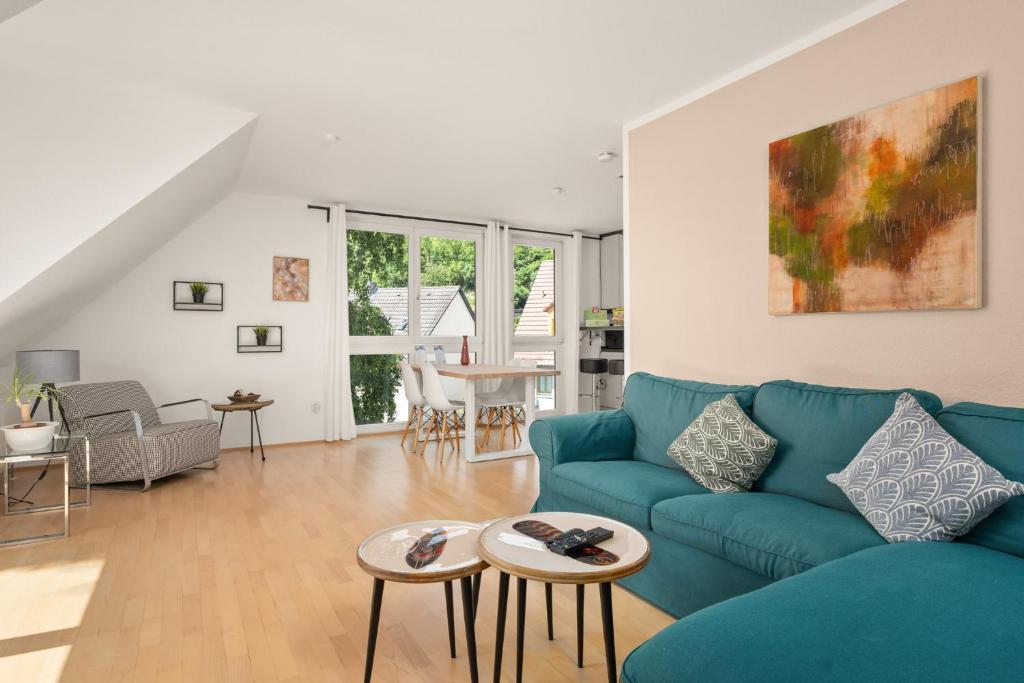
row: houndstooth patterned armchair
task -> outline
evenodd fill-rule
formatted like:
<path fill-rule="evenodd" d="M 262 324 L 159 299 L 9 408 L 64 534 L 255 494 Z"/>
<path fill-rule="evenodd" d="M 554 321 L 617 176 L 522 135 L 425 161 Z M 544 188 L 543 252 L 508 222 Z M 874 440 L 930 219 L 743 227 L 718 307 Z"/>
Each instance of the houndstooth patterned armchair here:
<path fill-rule="evenodd" d="M 61 388 L 59 400 L 70 430 L 87 434 L 90 442 L 90 465 L 91 483 L 98 484 L 133 481 L 143 481 L 142 491 L 149 489 L 153 480 L 207 463 L 216 468 L 220 453 L 218 424 L 213 418 L 207 401 L 200 399 L 164 404 L 160 408 L 198 401 L 205 405 L 207 419 L 162 424 L 156 406 L 138 381 L 116 381 L 110 382 L 69 385 Z M 80 453 L 72 452 L 72 475 L 74 486 L 85 483 L 84 448 L 82 444 Z"/>

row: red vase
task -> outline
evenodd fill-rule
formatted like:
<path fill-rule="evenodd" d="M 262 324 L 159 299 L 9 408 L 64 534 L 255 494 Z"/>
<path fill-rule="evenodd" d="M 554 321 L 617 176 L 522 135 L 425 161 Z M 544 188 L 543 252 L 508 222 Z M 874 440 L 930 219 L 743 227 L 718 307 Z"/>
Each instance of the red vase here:
<path fill-rule="evenodd" d="M 460 364 L 465 366 L 470 364 L 470 358 L 468 344 L 468 336 L 463 336 Z"/>

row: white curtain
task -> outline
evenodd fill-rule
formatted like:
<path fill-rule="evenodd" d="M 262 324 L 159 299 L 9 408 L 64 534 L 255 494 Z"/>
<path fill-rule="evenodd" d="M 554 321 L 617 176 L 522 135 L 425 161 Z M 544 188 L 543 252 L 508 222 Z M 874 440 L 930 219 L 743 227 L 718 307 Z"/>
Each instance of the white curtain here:
<path fill-rule="evenodd" d="M 485 278 L 482 301 L 477 305 L 480 316 L 478 333 L 484 339 L 482 362 L 486 364 L 498 364 L 507 362 L 511 356 L 512 327 L 513 319 L 512 299 L 513 295 L 512 280 L 513 261 L 510 230 L 507 226 L 491 220 L 487 225 L 484 236 L 483 273 Z"/>
<path fill-rule="evenodd" d="M 562 316 L 568 326 L 562 335 L 563 345 L 561 373 L 558 379 L 562 382 L 565 405 L 564 413 L 569 414 L 578 412 L 579 348 L 579 327 L 581 315 L 580 296 L 582 252 L 582 234 L 578 231 L 574 231 L 566 246 L 563 285 L 565 291 L 564 300 L 567 314 Z"/>
<path fill-rule="evenodd" d="M 325 441 L 353 440 L 357 434 L 352 403 L 349 354 L 348 286 L 347 271 L 347 228 L 345 204 L 332 204 L 330 208 L 330 220 L 328 228 L 327 291 L 326 301 L 325 396 Z"/>

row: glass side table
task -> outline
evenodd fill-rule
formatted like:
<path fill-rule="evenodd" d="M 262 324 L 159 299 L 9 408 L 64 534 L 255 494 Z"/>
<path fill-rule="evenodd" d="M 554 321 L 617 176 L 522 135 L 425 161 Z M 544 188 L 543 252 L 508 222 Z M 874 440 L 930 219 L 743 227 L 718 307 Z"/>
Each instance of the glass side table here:
<path fill-rule="evenodd" d="M 48 446 L 30 451 L 19 451 L 9 448 L 6 442 L 0 442 L 0 463 L 3 469 L 3 499 L 2 514 L 6 516 L 45 512 L 64 509 L 64 531 L 10 539 L 0 539 L 0 547 L 8 546 L 66 537 L 70 535 L 70 508 L 91 505 L 91 481 L 89 443 L 88 438 L 83 435 L 71 435 L 56 435 Z M 54 461 L 63 464 L 63 503 L 35 506 L 11 511 L 10 470 L 12 464 L 29 463 L 41 463 L 45 468 Z M 76 453 L 84 453 L 85 487 L 85 496 L 83 500 L 70 503 L 70 463 Z"/>

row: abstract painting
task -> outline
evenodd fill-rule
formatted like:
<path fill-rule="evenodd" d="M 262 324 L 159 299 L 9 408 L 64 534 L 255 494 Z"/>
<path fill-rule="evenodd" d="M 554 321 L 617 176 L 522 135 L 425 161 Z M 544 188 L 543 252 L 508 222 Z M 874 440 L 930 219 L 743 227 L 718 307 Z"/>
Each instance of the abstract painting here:
<path fill-rule="evenodd" d="M 776 314 L 845 311 L 978 308 L 981 304 L 980 271 L 980 134 L 979 79 L 974 77 L 916 95 L 774 142 L 769 145 L 769 313 Z"/>
<path fill-rule="evenodd" d="M 309 271 L 309 260 L 305 258 L 274 256 L 273 269 L 273 301 L 293 301 L 308 302 Z"/>

